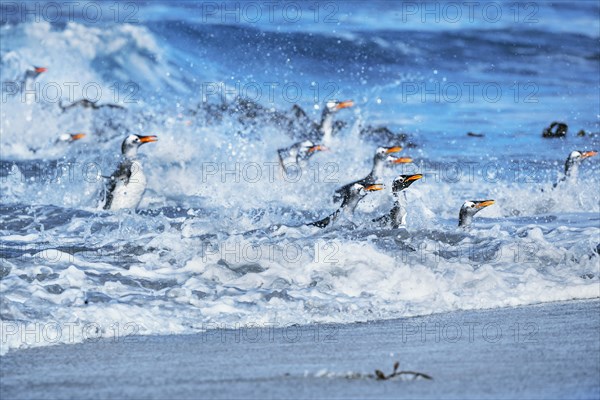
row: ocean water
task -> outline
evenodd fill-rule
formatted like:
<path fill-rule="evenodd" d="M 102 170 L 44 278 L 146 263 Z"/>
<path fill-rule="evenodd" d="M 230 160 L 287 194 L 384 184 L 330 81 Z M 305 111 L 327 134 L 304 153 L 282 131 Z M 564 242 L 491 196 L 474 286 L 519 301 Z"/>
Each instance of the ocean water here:
<path fill-rule="evenodd" d="M 595 1 L 543 3 L 481 2 L 472 11 L 457 2 L 404 3 L 382 2 L 282 3 L 273 9 L 266 3 L 84 3 L 72 12 L 43 3 L 3 3 L 0 29 L 2 81 L 0 156 L 0 317 L 2 324 L 1 353 L 11 349 L 115 335 L 191 333 L 217 326 L 231 328 L 253 324 L 349 323 L 456 311 L 600 297 L 600 248 L 600 156 L 584 160 L 577 180 L 553 187 L 570 151 L 600 149 L 600 8 Z M 325 217 L 336 209 L 330 198 L 337 187 L 368 174 L 375 148 L 400 144 L 414 163 L 388 169 L 385 191 L 370 194 L 359 206 L 352 223 L 317 232 L 295 227 Z M 115 168 L 122 139 L 130 133 L 158 135 L 159 141 L 139 149 L 149 185 L 137 211 L 106 212 L 98 207 L 105 177 Z M 309 130 L 305 119 L 296 119 L 290 109 L 296 104 L 317 122 L 325 100 L 353 99 L 356 105 L 335 115 L 340 127 L 330 150 L 314 156 L 302 170 L 283 175 L 277 166 L 277 149 L 298 141 Z M 406 229 L 386 230 L 371 227 L 368 222 L 391 208 L 390 182 L 400 173 L 422 173 L 425 177 L 407 189 L 408 219 Z M 470 230 L 456 229 L 458 211 L 464 200 L 493 198 L 497 202 L 477 215 Z M 24 94 L 12 95 L 14 84 L 30 64 L 48 68 Z M 554 121 L 568 122 L 569 132 L 565 139 L 542 139 L 542 129 Z M 78 107 L 63 112 L 59 106 L 83 99 L 125 107 L 93 109 Z M 84 132 L 88 136 L 67 146 L 54 143 L 64 132 Z M 366 128 L 389 128 L 365 133 Z"/>

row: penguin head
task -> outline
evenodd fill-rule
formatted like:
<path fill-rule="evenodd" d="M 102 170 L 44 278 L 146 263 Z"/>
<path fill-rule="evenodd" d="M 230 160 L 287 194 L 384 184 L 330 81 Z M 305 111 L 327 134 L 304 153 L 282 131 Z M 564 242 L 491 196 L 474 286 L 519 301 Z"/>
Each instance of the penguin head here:
<path fill-rule="evenodd" d="M 348 108 L 353 106 L 355 103 L 351 100 L 341 101 L 335 100 L 331 100 L 326 102 L 324 111 L 331 114 L 335 113 L 340 110 L 344 108 Z"/>
<path fill-rule="evenodd" d="M 379 184 L 363 185 L 359 183 L 354 183 L 350 188 L 350 196 L 353 197 L 355 196 L 362 197 L 366 196 L 368 193 L 381 190 L 385 187 L 384 186 L 383 184 Z"/>
<path fill-rule="evenodd" d="M 77 140 L 79 140 L 85 137 L 87 135 L 83 133 L 63 133 L 58 137 L 57 141 L 63 143 L 71 143 Z"/>
<path fill-rule="evenodd" d="M 471 216 L 471 217 L 483 209 L 495 203 L 495 200 L 484 200 L 480 201 L 470 200 L 465 202 L 462 206 L 460 211 L 460 215 Z"/>
<path fill-rule="evenodd" d="M 394 165 L 395 164 L 401 164 L 412 163 L 413 159 L 409 157 L 397 157 L 390 155 L 386 157 L 385 161 L 386 161 L 390 164 Z"/>
<path fill-rule="evenodd" d="M 314 144 L 311 140 L 307 140 L 299 143 L 298 153 L 301 159 L 305 159 L 310 157 L 316 153 L 316 152 L 329 150 L 325 146 L 318 144 Z"/>
<path fill-rule="evenodd" d="M 136 135 L 132 134 L 132 135 L 127 136 L 124 140 L 122 144 L 122 154 L 126 157 L 133 157 L 137 154 L 137 150 L 142 144 L 151 142 L 155 142 L 158 140 L 156 136 L 152 135 L 148 136 Z"/>
<path fill-rule="evenodd" d="M 392 186 L 392 190 L 394 194 L 398 193 L 403 190 L 409 187 L 411 184 L 420 179 L 424 176 L 420 174 L 414 174 L 412 175 L 400 175 L 394 179 Z"/>
<path fill-rule="evenodd" d="M 404 149 L 400 146 L 394 146 L 390 147 L 378 147 L 375 152 L 375 158 L 382 160 L 386 159 L 387 156 L 393 153 L 396 153 L 401 151 Z"/>
<path fill-rule="evenodd" d="M 577 151 L 572 151 L 569 155 L 567 159 L 567 162 L 576 163 L 576 162 L 580 162 L 584 159 L 597 155 L 597 151 L 579 151 L 575 150 Z"/>
<path fill-rule="evenodd" d="M 571 175 L 571 169 L 577 166 L 585 159 L 597 155 L 597 151 L 571 151 L 565 163 L 565 175 Z M 574 168 L 575 171 L 578 168 Z"/>
<path fill-rule="evenodd" d="M 374 160 L 373 161 L 375 166 L 391 165 L 396 164 L 404 163 L 408 163 L 412 162 L 412 159 L 408 157 L 396 157 L 391 154 L 396 153 L 402 151 L 402 146 L 393 146 L 391 147 L 378 147 L 375 152 Z"/>
<path fill-rule="evenodd" d="M 45 67 L 32 66 L 32 71 L 36 77 L 43 73 L 47 71 L 47 68 Z"/>

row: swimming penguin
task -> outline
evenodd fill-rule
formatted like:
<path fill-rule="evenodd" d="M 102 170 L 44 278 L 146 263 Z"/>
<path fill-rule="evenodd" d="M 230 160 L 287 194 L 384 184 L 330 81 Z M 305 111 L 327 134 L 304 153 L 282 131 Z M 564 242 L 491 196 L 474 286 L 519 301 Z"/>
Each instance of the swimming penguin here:
<path fill-rule="evenodd" d="M 48 70 L 47 68 L 43 67 L 32 66 L 26 70 L 23 76 L 20 81 L 20 90 L 22 94 L 26 90 L 31 90 L 29 84 L 34 82 L 40 75 Z"/>
<path fill-rule="evenodd" d="M 73 143 L 86 137 L 86 134 L 82 133 L 63 133 L 56 139 L 52 145 L 52 147 L 57 149 L 66 147 Z"/>
<path fill-rule="evenodd" d="M 78 140 L 82 139 L 87 135 L 83 133 L 63 133 L 56 139 L 55 143 L 58 144 L 67 143 L 65 144 L 70 144 Z"/>
<path fill-rule="evenodd" d="M 483 209 L 495 203 L 495 200 L 490 200 L 476 201 L 472 200 L 470 201 L 466 201 L 462 206 L 459 213 L 459 220 L 458 227 L 466 228 L 470 226 L 474 215 Z"/>
<path fill-rule="evenodd" d="M 122 160 L 119 164 L 116 170 L 108 179 L 110 179 L 106 189 L 106 200 L 103 208 L 106 210 L 116 210 L 126 208 L 136 208 L 141 200 L 146 187 L 146 179 L 141 164 L 137 158 L 138 148 L 145 143 L 155 142 L 159 139 L 155 136 L 128 135 L 122 143 Z"/>
<path fill-rule="evenodd" d="M 415 174 L 413 175 L 401 175 L 394 179 L 392 186 L 392 192 L 395 199 L 393 207 L 388 214 L 373 220 L 378 225 L 381 227 L 397 228 L 406 224 L 406 211 L 404 206 L 406 202 L 406 194 L 401 192 L 408 188 L 411 184 L 424 177 L 420 174 Z M 402 200 L 400 196 L 404 197 Z"/>
<path fill-rule="evenodd" d="M 359 202 L 370 192 L 382 190 L 384 186 L 380 184 L 363 185 L 355 182 L 346 193 L 340 206 L 335 212 L 321 220 L 306 225 L 321 228 L 325 228 L 332 225 L 336 221 L 342 217 L 347 216 L 351 216 Z"/>
<path fill-rule="evenodd" d="M 117 104 L 108 103 L 104 104 L 97 104 L 97 101 L 91 101 L 87 99 L 81 99 L 67 105 L 63 105 L 62 103 L 58 103 L 59 107 L 64 113 L 70 109 L 78 107 L 91 109 L 96 110 L 104 108 L 117 109 L 126 109 L 122 106 Z"/>
<path fill-rule="evenodd" d="M 402 151 L 402 147 L 398 146 L 391 147 L 379 147 L 376 151 L 373 160 L 373 166 L 371 172 L 364 178 L 345 185 L 335 191 L 333 198 L 334 203 L 339 202 L 344 197 L 351 186 L 356 183 L 364 185 L 374 184 L 374 183 L 383 181 L 383 175 L 386 165 L 391 165 L 405 163 L 411 163 L 413 159 L 406 157 L 401 157 L 399 158 L 391 156 L 390 154 Z"/>
<path fill-rule="evenodd" d="M 597 151 L 572 151 L 567 158 L 564 169 L 564 175 L 554 186 L 556 187 L 559 182 L 567 180 L 573 181 L 577 180 L 579 170 L 579 166 L 583 160 L 593 156 L 597 155 Z"/>
<path fill-rule="evenodd" d="M 288 173 L 288 168 L 293 167 L 300 169 L 302 167 L 301 163 L 307 160 L 317 152 L 326 150 L 326 147 L 321 145 L 315 145 L 311 140 L 306 140 L 294 144 L 288 148 L 278 149 L 279 162 L 284 172 Z"/>
<path fill-rule="evenodd" d="M 326 103 L 322 113 L 321 121 L 319 126 L 319 130 L 322 136 L 321 141 L 325 146 L 330 146 L 333 138 L 333 117 L 335 113 L 342 109 L 352 107 L 355 103 L 351 100 L 343 101 L 331 100 Z"/>
<path fill-rule="evenodd" d="M 64 148 L 76 141 L 80 140 L 87 135 L 83 133 L 63 133 L 56 138 L 53 142 L 49 143 L 42 147 L 34 148 L 29 146 L 29 150 L 34 153 L 38 153 L 38 152 L 43 150 L 44 153 L 48 152 L 56 154 L 62 150 L 65 150 L 61 148 Z"/>

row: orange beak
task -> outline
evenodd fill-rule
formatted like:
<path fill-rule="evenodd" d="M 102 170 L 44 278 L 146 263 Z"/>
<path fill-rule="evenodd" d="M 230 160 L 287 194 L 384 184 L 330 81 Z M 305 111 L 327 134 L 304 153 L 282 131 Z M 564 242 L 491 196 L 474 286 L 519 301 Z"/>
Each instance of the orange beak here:
<path fill-rule="evenodd" d="M 144 143 L 154 142 L 158 141 L 158 140 L 157 136 L 151 135 L 149 136 L 139 136 L 141 142 Z"/>
<path fill-rule="evenodd" d="M 72 140 L 78 140 L 83 138 L 87 135 L 83 133 L 75 133 L 77 134 L 72 134 L 70 135 Z"/>
<path fill-rule="evenodd" d="M 399 157 L 392 161 L 392 163 L 396 164 L 411 163 L 413 162 L 412 158 L 408 157 Z"/>
<path fill-rule="evenodd" d="M 365 186 L 365 190 L 370 192 L 371 191 L 378 191 L 383 190 L 384 186 L 383 184 L 372 184 L 374 185 L 370 185 L 366 187 Z"/>
<path fill-rule="evenodd" d="M 596 151 L 587 151 L 582 153 L 582 158 L 586 158 L 595 156 L 599 153 Z"/>
<path fill-rule="evenodd" d="M 475 207 L 480 208 L 486 207 L 491 205 L 495 203 L 495 201 L 493 200 L 484 200 L 486 201 L 482 201 L 475 204 Z"/>
<path fill-rule="evenodd" d="M 400 146 L 393 146 L 395 147 L 391 147 L 388 149 L 386 151 L 387 154 L 391 153 L 395 153 L 400 152 L 404 149 Z"/>
<path fill-rule="evenodd" d="M 352 107 L 354 104 L 355 103 L 351 100 L 346 100 L 348 101 L 343 101 L 339 103 L 336 107 L 337 110 L 341 110 L 340 109 Z"/>
<path fill-rule="evenodd" d="M 42 73 L 47 71 L 47 68 L 43 67 L 35 67 L 34 69 L 36 73 Z"/>
<path fill-rule="evenodd" d="M 406 177 L 406 181 L 411 181 L 418 180 L 423 178 L 423 175 L 421 174 L 416 174 L 411 176 L 407 178 Z"/>
<path fill-rule="evenodd" d="M 308 151 L 310 153 L 318 151 L 325 151 L 329 150 L 328 148 L 322 145 L 316 145 L 309 148 Z"/>

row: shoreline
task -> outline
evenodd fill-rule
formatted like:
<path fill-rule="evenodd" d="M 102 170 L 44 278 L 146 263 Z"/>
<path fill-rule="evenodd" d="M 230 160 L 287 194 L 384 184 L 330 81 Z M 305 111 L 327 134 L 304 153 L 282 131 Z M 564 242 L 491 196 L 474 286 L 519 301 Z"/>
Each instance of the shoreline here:
<path fill-rule="evenodd" d="M 1 398 L 196 398 L 200 396 L 214 398 L 304 398 L 327 397 L 350 398 L 599 398 L 600 389 L 600 298 L 495 309 L 464 311 L 366 323 L 294 325 L 285 328 L 265 327 L 239 330 L 219 329 L 191 335 L 134 336 L 115 341 L 107 339 L 96 342 L 40 347 L 11 351 L 0 358 Z M 375 368 L 389 374 L 395 361 L 399 361 L 401 370 L 418 371 L 432 376 L 433 380 L 392 379 L 385 381 L 374 380 Z"/>

